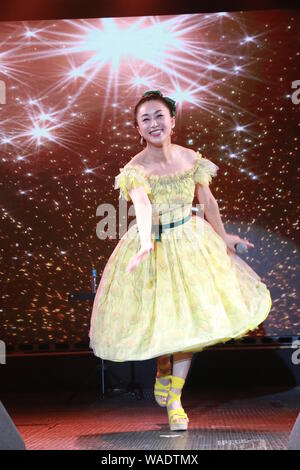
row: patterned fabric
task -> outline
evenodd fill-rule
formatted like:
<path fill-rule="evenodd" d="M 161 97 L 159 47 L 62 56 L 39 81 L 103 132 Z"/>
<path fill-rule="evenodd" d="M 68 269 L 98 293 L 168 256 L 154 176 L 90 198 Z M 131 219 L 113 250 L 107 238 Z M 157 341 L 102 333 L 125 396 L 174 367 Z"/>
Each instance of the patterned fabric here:
<path fill-rule="evenodd" d="M 89 335 L 91 347 L 95 355 L 103 359 L 119 362 L 134 360 L 144 360 L 180 351 L 195 352 L 215 344 L 239 338 L 260 325 L 269 314 L 272 302 L 269 290 L 255 271 L 236 254 L 228 254 L 226 244 L 203 217 L 193 216 L 185 224 L 169 229 L 162 233 L 160 242 L 156 242 L 153 233 L 154 250 L 130 274 L 125 271 L 130 260 L 141 248 L 137 224 L 133 224 L 117 244 L 106 265 L 94 301 Z M 152 223 L 165 223 L 182 218 L 189 213 L 194 199 L 195 184 L 209 185 L 220 168 L 197 152 L 197 163 L 189 170 L 163 176 L 147 176 L 142 167 L 128 165 L 121 169 L 115 180 L 115 189 L 120 189 L 120 198 L 130 201 L 129 189 L 143 185 L 152 204 Z"/>

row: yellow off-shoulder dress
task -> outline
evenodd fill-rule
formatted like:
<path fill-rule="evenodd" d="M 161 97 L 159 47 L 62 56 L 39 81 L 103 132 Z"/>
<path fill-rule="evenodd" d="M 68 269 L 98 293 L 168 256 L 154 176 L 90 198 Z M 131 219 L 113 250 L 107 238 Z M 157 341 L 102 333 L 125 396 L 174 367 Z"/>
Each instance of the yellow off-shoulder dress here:
<path fill-rule="evenodd" d="M 228 254 L 225 242 L 202 216 L 192 216 L 188 221 L 181 225 L 168 229 L 161 234 L 160 242 L 152 232 L 154 249 L 132 272 L 127 273 L 126 268 L 131 258 L 140 250 L 141 246 L 137 223 L 133 224 L 117 244 L 106 265 L 94 299 L 89 333 L 90 347 L 95 355 L 103 359 L 118 362 L 133 360 L 144 360 L 176 352 L 196 352 L 212 345 L 241 337 L 261 324 L 269 314 L 272 302 L 270 292 L 257 273 L 236 254 Z M 162 176 L 147 176 L 141 166 L 126 164 L 115 179 L 115 189 L 120 189 L 120 198 L 130 201 L 129 189 L 143 185 L 152 204 L 152 224 L 167 223 L 182 219 L 191 212 L 196 182 L 208 186 L 220 167 L 197 152 L 198 159 L 194 167 L 189 170 Z"/>

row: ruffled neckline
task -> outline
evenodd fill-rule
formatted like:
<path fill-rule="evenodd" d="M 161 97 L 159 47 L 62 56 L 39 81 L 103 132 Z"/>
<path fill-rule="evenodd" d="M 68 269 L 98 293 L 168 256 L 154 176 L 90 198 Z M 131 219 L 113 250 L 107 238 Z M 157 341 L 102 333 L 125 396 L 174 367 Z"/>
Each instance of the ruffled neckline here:
<path fill-rule="evenodd" d="M 153 174 L 151 175 L 147 175 L 147 174 L 142 166 L 136 165 L 128 165 L 122 168 L 132 168 L 141 171 L 144 177 L 149 180 L 153 180 L 157 181 L 162 180 L 166 181 L 167 180 L 171 180 L 175 179 L 184 178 L 191 174 L 191 175 L 195 172 L 199 165 L 202 155 L 199 151 L 195 151 L 198 157 L 198 159 L 196 163 L 193 167 L 189 169 L 176 172 L 170 175 L 171 174 L 161 175 L 157 175 Z"/>

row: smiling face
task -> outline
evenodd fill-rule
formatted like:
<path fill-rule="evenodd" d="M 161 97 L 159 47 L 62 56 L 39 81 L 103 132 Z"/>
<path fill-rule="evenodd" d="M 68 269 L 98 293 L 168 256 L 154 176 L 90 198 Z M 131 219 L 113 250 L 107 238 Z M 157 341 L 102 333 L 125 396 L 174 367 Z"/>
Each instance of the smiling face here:
<path fill-rule="evenodd" d="M 161 146 L 162 143 L 168 141 L 170 138 L 172 128 L 175 126 L 175 117 L 171 117 L 169 109 L 161 100 L 148 100 L 138 107 L 137 117 L 138 129 L 139 133 L 149 144 Z M 159 132 L 154 132 L 156 130 Z"/>

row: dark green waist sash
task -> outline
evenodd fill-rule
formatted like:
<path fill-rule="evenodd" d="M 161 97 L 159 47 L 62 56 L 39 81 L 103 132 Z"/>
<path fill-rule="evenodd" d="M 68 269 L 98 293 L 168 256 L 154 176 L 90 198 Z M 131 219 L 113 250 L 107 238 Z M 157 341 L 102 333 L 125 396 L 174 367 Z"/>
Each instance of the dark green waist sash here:
<path fill-rule="evenodd" d="M 169 228 L 172 228 L 182 224 L 186 222 L 190 219 L 191 215 L 190 212 L 186 217 L 180 220 L 172 222 L 165 224 L 152 225 L 152 233 L 154 233 L 156 237 L 155 240 L 157 241 L 161 241 L 161 236 L 162 232 L 163 232 Z"/>

